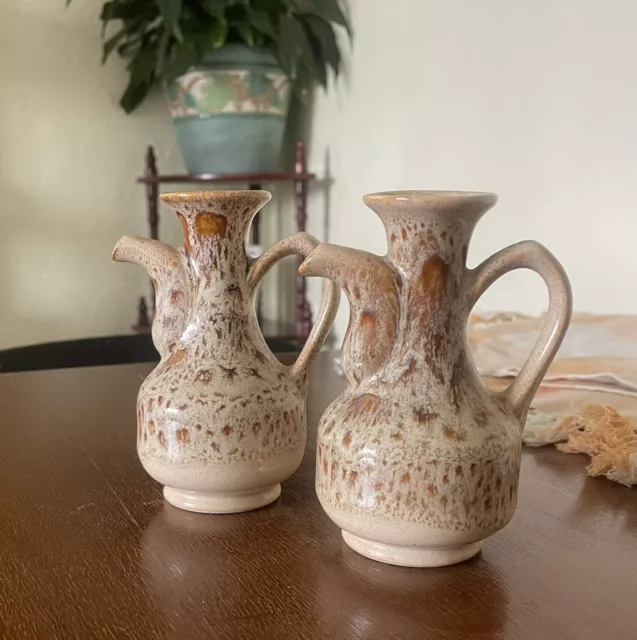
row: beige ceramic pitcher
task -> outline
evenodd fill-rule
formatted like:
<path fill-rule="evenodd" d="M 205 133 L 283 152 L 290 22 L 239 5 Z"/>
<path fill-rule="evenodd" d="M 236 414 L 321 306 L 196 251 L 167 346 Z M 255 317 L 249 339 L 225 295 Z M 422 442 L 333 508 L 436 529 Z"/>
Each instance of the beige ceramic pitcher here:
<path fill-rule="evenodd" d="M 254 293 L 262 277 L 277 260 L 291 254 L 307 255 L 318 243 L 310 234 L 298 233 L 279 242 L 252 263 L 246 253 L 246 239 L 253 216 L 271 197 L 266 191 L 206 191 L 162 195 L 162 200 L 172 206 L 183 224 L 185 243 L 183 251 L 149 239 L 123 237 L 113 251 L 114 260 L 138 263 L 149 271 L 156 289 L 156 311 L 151 333 L 162 360 L 141 386 L 138 397 L 138 453 L 145 470 L 164 487 L 165 498 L 176 507 L 193 511 L 216 513 L 238 512 L 261 507 L 277 499 L 283 482 L 299 467 L 306 441 L 306 400 L 309 368 L 325 339 L 338 307 L 340 292 L 331 281 L 326 289 L 321 310 L 305 347 L 292 367 L 285 366 L 269 351 L 258 325 L 254 307 Z"/>
<path fill-rule="evenodd" d="M 387 257 L 327 244 L 317 246 L 299 267 L 302 275 L 327 277 L 342 286 L 351 304 L 350 323 L 343 343 L 341 364 L 350 386 L 328 407 L 321 420 L 318 433 L 316 484 L 319 500 L 330 518 L 341 527 L 346 544 L 366 556 L 383 562 L 411 566 L 439 566 L 459 562 L 479 552 L 483 540 L 509 523 L 516 507 L 523 427 L 531 399 L 564 337 L 571 316 L 571 290 L 564 270 L 548 250 L 534 242 L 521 242 L 497 253 L 473 270 L 465 266 L 470 237 L 478 220 L 496 201 L 496 195 L 480 193 L 408 191 L 369 195 L 363 200 L 377 213 L 386 228 L 388 247 Z M 523 369 L 504 393 L 494 393 L 480 379 L 468 349 L 465 329 L 469 313 L 480 296 L 497 278 L 516 268 L 529 268 L 539 273 L 549 288 L 550 302 L 544 328 Z"/>

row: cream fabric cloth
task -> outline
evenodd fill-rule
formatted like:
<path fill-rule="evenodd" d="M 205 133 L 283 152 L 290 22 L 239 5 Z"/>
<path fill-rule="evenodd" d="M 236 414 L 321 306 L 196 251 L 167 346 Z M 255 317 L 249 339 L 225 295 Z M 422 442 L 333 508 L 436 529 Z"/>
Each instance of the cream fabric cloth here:
<path fill-rule="evenodd" d="M 586 314 L 577 314 L 573 318 L 568 332 L 557 356 L 544 379 L 543 386 L 574 388 L 632 396 L 637 398 L 637 316 L 597 316 Z M 467 333 L 477 367 L 481 374 L 488 377 L 507 378 L 515 376 L 523 365 L 537 339 L 544 319 L 506 314 L 494 314 L 490 316 L 472 316 Z"/>
<path fill-rule="evenodd" d="M 554 444 L 565 453 L 585 453 L 592 458 L 587 470 L 590 475 L 600 475 L 629 486 L 637 484 L 637 316 L 598 316 L 579 314 L 574 317 L 564 342 L 534 398 L 522 438 L 527 447 Z M 519 371 L 539 334 L 543 319 L 505 314 L 492 314 L 486 317 L 474 315 L 470 320 L 468 335 L 477 367 L 489 385 L 496 389 L 504 389 Z"/>

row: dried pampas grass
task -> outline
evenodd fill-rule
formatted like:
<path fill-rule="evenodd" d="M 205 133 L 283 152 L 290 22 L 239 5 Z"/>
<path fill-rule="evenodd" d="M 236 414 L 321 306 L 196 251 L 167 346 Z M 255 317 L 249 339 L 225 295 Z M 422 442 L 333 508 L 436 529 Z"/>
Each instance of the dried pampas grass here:
<path fill-rule="evenodd" d="M 614 408 L 607 405 L 589 405 L 584 407 L 578 415 L 569 415 L 556 424 L 533 422 L 528 423 L 524 433 L 524 443 L 530 446 L 542 446 L 548 444 L 556 444 L 557 449 L 565 453 L 583 453 L 591 456 L 591 462 L 587 468 L 587 473 L 591 476 L 603 475 L 616 482 L 629 486 L 637 484 L 637 424 L 617 412 Z"/>

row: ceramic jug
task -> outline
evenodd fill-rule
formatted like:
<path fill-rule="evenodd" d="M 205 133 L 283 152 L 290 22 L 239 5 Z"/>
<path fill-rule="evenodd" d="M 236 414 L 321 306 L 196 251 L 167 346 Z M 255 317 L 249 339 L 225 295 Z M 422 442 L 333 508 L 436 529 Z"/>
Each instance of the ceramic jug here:
<path fill-rule="evenodd" d="M 571 290 L 563 269 L 550 252 L 536 242 L 521 242 L 498 252 L 473 270 L 466 267 L 467 250 L 474 227 L 483 214 L 495 204 L 497 196 L 486 193 L 409 191 L 368 195 L 363 200 L 380 218 L 386 229 L 388 248 L 386 257 L 328 244 L 318 245 L 299 267 L 302 275 L 327 277 L 342 286 L 350 302 L 350 320 L 342 349 L 341 365 L 350 385 L 324 412 L 318 430 L 316 489 L 323 508 L 340 528 L 347 545 L 366 556 L 387 563 L 410 566 L 440 566 L 462 561 L 479 552 L 483 540 L 509 523 L 516 506 L 523 425 L 532 398 L 563 338 L 571 316 Z M 485 290 L 499 277 L 517 267 L 535 270 L 549 287 L 550 303 L 543 330 L 524 367 L 504 393 L 494 393 L 483 384 L 467 348 L 466 325 L 471 309 Z"/>
<path fill-rule="evenodd" d="M 164 497 L 175 506 L 196 512 L 223 513 L 253 510 L 277 499 L 281 485 L 300 465 L 306 441 L 306 401 L 309 367 L 323 344 L 338 307 L 340 293 L 336 285 L 329 282 L 317 320 L 300 355 L 292 366 L 284 366 L 269 350 L 259 328 L 254 307 L 255 290 L 268 269 L 282 257 L 292 254 L 307 255 L 319 243 L 305 232 L 281 240 L 253 262 L 246 255 L 246 239 L 253 216 L 271 198 L 267 191 L 207 191 L 188 193 L 165 194 L 160 197 L 175 210 L 183 226 L 185 245 L 182 250 L 145 238 L 123 237 L 115 247 L 112 259 L 144 265 L 152 277 L 156 293 L 156 310 L 152 328 L 153 341 L 162 359 L 140 388 L 137 405 L 137 450 L 143 466 L 153 478 L 164 485 Z"/>

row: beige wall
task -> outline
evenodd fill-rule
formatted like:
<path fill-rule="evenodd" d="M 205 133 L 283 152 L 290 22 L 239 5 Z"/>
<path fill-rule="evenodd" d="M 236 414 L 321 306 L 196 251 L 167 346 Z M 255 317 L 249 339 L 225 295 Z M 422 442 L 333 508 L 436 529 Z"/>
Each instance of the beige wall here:
<path fill-rule="evenodd" d="M 545 243 L 563 262 L 573 282 L 576 309 L 600 312 L 618 311 L 637 313 L 635 242 L 636 237 L 637 105 L 637 4 L 632 0 L 535 0 L 529 3 L 506 0 L 350 0 L 356 35 L 348 82 L 340 83 L 339 91 L 317 101 L 313 128 L 312 163 L 321 163 L 329 150 L 332 175 L 330 241 L 384 253 L 386 245 L 381 223 L 360 201 L 363 194 L 374 191 L 409 188 L 486 190 L 498 192 L 501 202 L 481 221 L 468 258 L 471 266 L 507 244 L 531 237 Z M 509 309 L 538 314 L 546 307 L 546 293 L 537 275 L 519 271 L 500 280 L 479 303 L 481 309 Z M 342 337 L 347 321 L 346 303 L 342 304 L 336 328 Z"/>
<path fill-rule="evenodd" d="M 116 104 L 126 76 L 119 61 L 100 68 L 99 15 L 100 3 L 95 0 L 75 0 L 67 12 L 63 0 L 3 0 L 0 4 L 0 72 L 2 95 L 0 102 L 0 270 L 0 347 L 50 340 L 129 332 L 139 293 L 147 292 L 147 280 L 139 268 L 111 263 L 109 256 L 115 240 L 124 233 L 146 234 L 143 189 L 134 182 L 141 169 L 146 144 L 155 143 L 163 167 L 180 167 L 180 159 L 175 147 L 172 130 L 159 95 L 133 116 L 126 116 Z"/>
<path fill-rule="evenodd" d="M 139 296 L 148 292 L 148 278 L 139 267 L 111 263 L 109 252 L 122 234 L 148 235 L 144 190 L 134 179 L 141 172 L 146 145 L 155 144 L 161 169 L 170 173 L 184 170 L 162 98 L 159 91 L 136 113 L 127 117 L 116 104 L 127 77 L 120 60 L 113 58 L 105 68 L 100 66 L 99 12 L 102 0 L 74 0 L 69 10 L 64 9 L 64 0 L 0 0 L 0 76 L 3 85 L 0 112 L 0 293 L 3 302 L 0 314 L 0 348 L 45 341 L 130 333 Z M 289 316 L 294 307 L 294 268 L 288 259 L 286 266 L 273 270 L 264 283 L 264 311 L 269 318 Z M 263 243 L 267 245 L 295 230 L 290 186 L 277 188 L 274 202 L 262 213 Z M 181 244 L 181 228 L 168 208 L 161 204 L 161 240 Z M 169 185 L 167 190 L 185 188 L 181 185 Z"/>
<path fill-rule="evenodd" d="M 326 237 L 324 212 L 328 210 L 329 240 L 385 253 L 382 225 L 360 200 L 364 193 L 394 188 L 438 188 L 491 190 L 500 194 L 500 204 L 482 220 L 468 259 L 472 265 L 501 247 L 526 237 L 541 240 L 561 258 L 573 281 L 576 307 L 581 310 L 637 312 L 633 239 L 637 233 L 634 188 L 637 163 L 637 129 L 635 125 L 637 40 L 633 36 L 637 7 L 631 0 L 537 0 L 533 2 L 450 0 L 350 0 L 357 35 L 347 77 L 330 96 L 318 95 L 312 126 L 310 167 L 321 173 L 328 167 L 334 181 L 312 187 L 310 231 L 322 239 Z M 135 183 L 146 144 L 155 143 L 163 169 L 182 168 L 171 127 L 159 94 L 133 116 L 123 115 L 116 103 L 126 77 L 119 61 L 101 67 L 97 0 L 75 0 L 67 12 L 61 0 L 3 0 L 0 4 L 0 226 L 0 296 L 0 347 L 40 341 L 128 332 L 139 293 L 147 291 L 147 279 L 138 267 L 111 264 L 108 256 L 116 239 L 124 233 L 146 234 L 144 191 Z M 537 276 L 518 272 L 499 281 L 480 303 L 480 308 L 512 309 L 538 314 L 546 305 L 546 295 Z M 289 191 L 283 190 L 264 218 L 267 243 L 293 230 Z M 266 309 L 294 304 L 289 269 L 286 278 L 273 275 Z M 179 232 L 168 212 L 164 213 L 163 239 L 176 241 Z M 336 331 L 342 338 L 347 320 L 346 303 L 342 304 Z M 315 310 L 322 284 L 314 281 L 310 285 Z"/>

